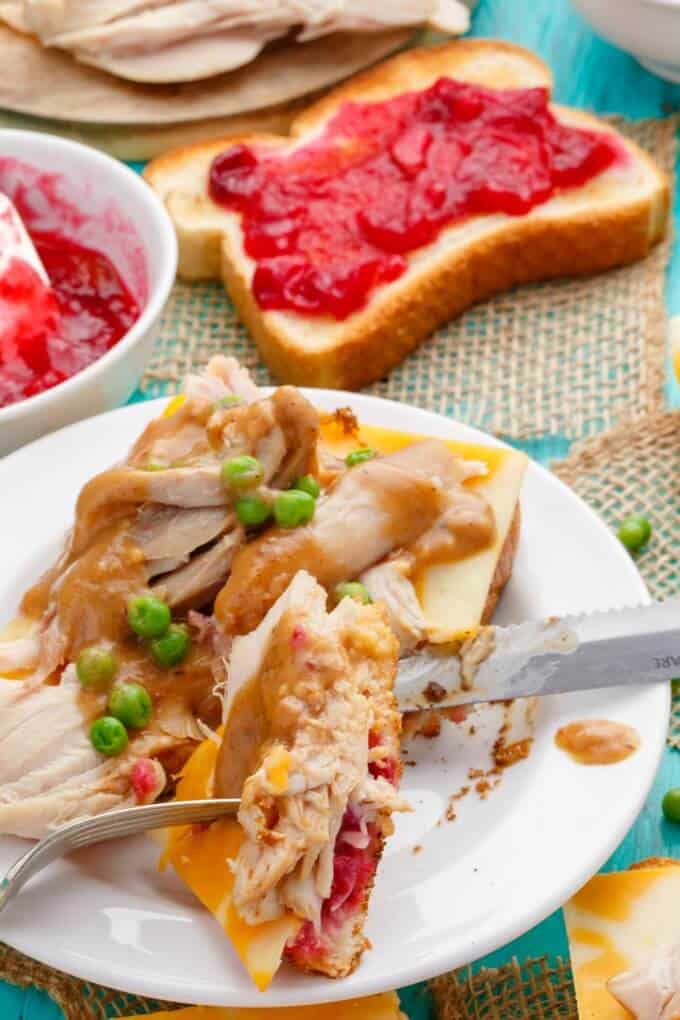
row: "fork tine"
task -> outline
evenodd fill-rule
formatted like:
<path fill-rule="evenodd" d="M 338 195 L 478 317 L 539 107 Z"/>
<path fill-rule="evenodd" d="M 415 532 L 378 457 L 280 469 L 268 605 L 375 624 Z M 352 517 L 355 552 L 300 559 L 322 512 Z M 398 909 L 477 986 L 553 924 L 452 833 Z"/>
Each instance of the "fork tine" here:
<path fill-rule="evenodd" d="M 78 820 L 60 828 L 36 844 L 12 865 L 0 885 L 0 912 L 14 898 L 27 881 L 55 860 L 74 850 L 98 843 L 159 828 L 213 821 L 220 817 L 237 813 L 241 800 L 234 798 L 155 804 L 112 811 L 93 818 Z"/>

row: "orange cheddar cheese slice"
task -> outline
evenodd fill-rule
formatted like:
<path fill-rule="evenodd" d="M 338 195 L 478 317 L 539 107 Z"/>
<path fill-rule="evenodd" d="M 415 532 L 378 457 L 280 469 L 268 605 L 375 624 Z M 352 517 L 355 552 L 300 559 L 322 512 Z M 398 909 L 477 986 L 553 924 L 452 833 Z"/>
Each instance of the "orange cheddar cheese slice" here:
<path fill-rule="evenodd" d="M 631 1014 L 614 997 L 607 988 L 607 982 L 618 975 L 642 965 L 660 945 L 677 943 L 680 932 L 680 866 L 650 866 L 619 873 L 598 874 L 579 891 L 564 908 L 580 1020 L 630 1020 Z"/>
<path fill-rule="evenodd" d="M 172 828 L 167 834 L 161 869 L 170 864 L 178 875 L 216 919 L 230 939 L 241 961 L 259 990 L 265 991 L 280 966 L 286 942 L 299 931 L 301 922 L 292 915 L 253 927 L 241 921 L 230 902 L 234 879 L 229 863 L 237 854 L 243 839 L 242 831 L 236 819 L 225 818 L 206 826 L 188 826 Z M 210 797 L 218 746 L 213 740 L 205 740 L 196 750 L 183 769 L 177 788 L 177 800 L 204 799 Z"/>
<path fill-rule="evenodd" d="M 399 1001 L 396 993 L 391 992 L 362 999 L 354 999 L 326 1005 L 272 1009 L 256 1008 L 246 1009 L 227 1007 L 191 1007 L 171 1012 L 161 1012 L 146 1016 L 143 1020 L 408 1020 L 399 1008 Z M 142 1020 L 141 1016 L 128 1020 Z"/>

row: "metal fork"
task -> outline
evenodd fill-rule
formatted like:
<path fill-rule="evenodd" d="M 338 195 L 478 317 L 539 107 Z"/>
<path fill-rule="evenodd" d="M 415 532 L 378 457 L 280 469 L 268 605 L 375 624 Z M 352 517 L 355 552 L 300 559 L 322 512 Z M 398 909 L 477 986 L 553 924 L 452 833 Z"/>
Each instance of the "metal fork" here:
<path fill-rule="evenodd" d="M 75 850 L 91 845 L 155 829 L 190 824 L 207 823 L 223 816 L 236 813 L 240 805 L 239 798 L 230 798 L 153 804 L 108 812 L 93 818 L 76 821 L 59 828 L 36 844 L 10 867 L 0 885 L 0 912 L 15 897 L 27 881 L 55 860 Z"/>

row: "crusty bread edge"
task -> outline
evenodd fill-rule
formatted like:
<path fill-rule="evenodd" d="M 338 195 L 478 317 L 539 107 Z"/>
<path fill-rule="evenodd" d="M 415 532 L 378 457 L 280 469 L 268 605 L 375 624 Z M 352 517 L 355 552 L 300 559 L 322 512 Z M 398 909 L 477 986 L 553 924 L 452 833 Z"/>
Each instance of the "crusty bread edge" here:
<path fill-rule="evenodd" d="M 496 57 L 500 54 L 519 59 L 531 66 L 544 87 L 552 91 L 553 80 L 550 68 L 536 55 L 523 47 L 500 40 L 480 38 L 451 40 L 434 46 L 411 48 L 353 76 L 327 93 L 294 118 L 289 134 L 294 138 L 311 133 L 346 101 L 356 99 L 378 101 L 385 96 L 421 89 L 423 77 L 443 75 L 455 77 L 455 64 L 464 65 L 470 56 L 476 60 L 488 53 Z M 474 73 L 463 80 L 475 81 Z"/>
<path fill-rule="evenodd" d="M 492 579 L 480 623 L 484 625 L 490 622 L 496 609 L 501 596 L 512 574 L 521 532 L 521 507 L 518 499 L 509 528 L 498 558 Z"/>

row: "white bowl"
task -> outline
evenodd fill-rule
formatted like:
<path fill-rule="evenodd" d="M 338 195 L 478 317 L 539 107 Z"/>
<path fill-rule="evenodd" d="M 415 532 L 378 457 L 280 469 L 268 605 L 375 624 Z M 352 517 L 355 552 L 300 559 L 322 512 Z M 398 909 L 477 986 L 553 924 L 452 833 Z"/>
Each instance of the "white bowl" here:
<path fill-rule="evenodd" d="M 680 82 L 680 0 L 573 0 L 574 5 L 597 32 L 611 42 L 634 55 L 645 67 L 662 77 L 674 82 Z"/>
<path fill-rule="evenodd" d="M 174 281 L 177 263 L 177 240 L 172 224 L 162 204 L 142 178 L 124 165 L 98 151 L 74 142 L 43 134 L 14 130 L 0 130 L 0 159 L 16 159 L 42 171 L 63 177 L 68 197 L 91 221 L 105 251 L 142 309 L 141 316 L 119 342 L 100 358 L 71 378 L 40 394 L 0 409 L 0 456 L 40 436 L 81 419 L 112 409 L 127 400 L 140 379 L 159 329 L 161 315 Z M 101 247 L 93 238 L 92 247 Z"/>

